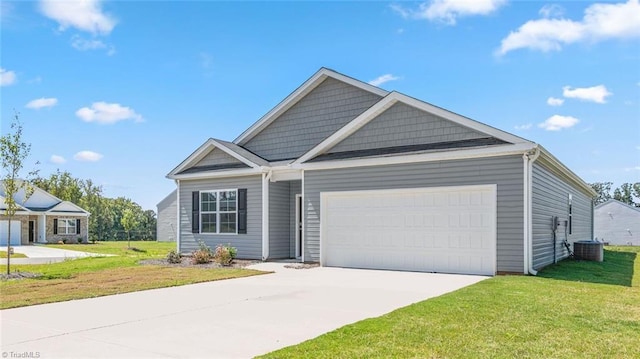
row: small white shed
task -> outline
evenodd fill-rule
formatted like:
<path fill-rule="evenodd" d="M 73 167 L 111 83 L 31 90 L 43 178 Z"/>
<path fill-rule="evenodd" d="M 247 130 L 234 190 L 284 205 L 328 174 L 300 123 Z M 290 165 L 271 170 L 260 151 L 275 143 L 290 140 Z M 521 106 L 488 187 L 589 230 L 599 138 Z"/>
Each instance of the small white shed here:
<path fill-rule="evenodd" d="M 611 245 L 632 245 L 636 246 L 640 245 L 640 208 L 631 206 L 616 200 L 609 200 L 597 206 L 594 208 L 594 234 L 597 239 Z"/>

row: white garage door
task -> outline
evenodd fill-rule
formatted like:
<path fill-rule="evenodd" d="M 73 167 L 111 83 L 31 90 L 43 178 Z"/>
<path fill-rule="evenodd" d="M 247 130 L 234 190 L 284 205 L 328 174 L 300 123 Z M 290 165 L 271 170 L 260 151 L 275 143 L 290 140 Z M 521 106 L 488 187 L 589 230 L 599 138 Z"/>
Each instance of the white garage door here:
<path fill-rule="evenodd" d="M 13 220 L 11 222 L 11 245 L 16 245 L 16 246 L 21 244 L 21 222 Z M 0 245 L 5 245 L 5 247 L 7 243 L 8 229 L 8 221 L 4 220 L 0 222 Z"/>
<path fill-rule="evenodd" d="M 491 185 L 343 192 L 326 192 L 321 194 L 321 263 L 327 266 L 436 272 L 492 275 L 496 274 L 496 185 Z"/>

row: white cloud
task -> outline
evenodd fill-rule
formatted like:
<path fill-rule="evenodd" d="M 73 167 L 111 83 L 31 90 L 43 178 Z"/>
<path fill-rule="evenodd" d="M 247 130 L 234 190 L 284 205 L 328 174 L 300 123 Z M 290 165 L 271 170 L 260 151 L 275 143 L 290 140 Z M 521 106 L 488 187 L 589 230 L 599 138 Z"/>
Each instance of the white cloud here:
<path fill-rule="evenodd" d="M 201 66 L 203 70 L 203 74 L 207 77 L 213 75 L 213 56 L 210 54 L 205 52 L 201 52 L 199 56 L 200 58 L 200 66 Z"/>
<path fill-rule="evenodd" d="M 529 130 L 532 126 L 532 124 L 530 123 L 522 125 L 516 125 L 515 128 L 517 130 Z"/>
<path fill-rule="evenodd" d="M 106 49 L 109 56 L 115 54 L 115 46 L 105 44 L 103 41 L 96 39 L 85 39 L 75 34 L 71 39 L 71 46 L 80 51 L 97 50 L 102 49 Z"/>
<path fill-rule="evenodd" d="M 0 86 L 6 86 L 11 85 L 15 83 L 17 79 L 17 77 L 14 71 L 9 71 L 3 68 L 0 68 Z"/>
<path fill-rule="evenodd" d="M 500 56 L 517 49 L 526 48 L 545 52 L 555 50 L 559 50 L 565 45 L 580 42 L 595 42 L 608 39 L 640 37 L 640 5 L 639 0 L 629 0 L 625 3 L 613 4 L 593 4 L 586 8 L 584 17 L 579 21 L 564 19 L 554 19 L 544 18 L 536 20 L 531 20 L 522 25 L 518 30 L 512 32 L 502 40 L 500 48 L 495 53 Z M 543 15 L 549 11 L 540 10 Z"/>
<path fill-rule="evenodd" d="M 539 11 L 539 13 L 542 17 L 546 18 L 559 17 L 563 15 L 564 13 L 564 8 L 559 5 L 555 4 L 547 4 L 542 7 Z"/>
<path fill-rule="evenodd" d="M 117 103 L 95 102 L 90 107 L 84 107 L 76 111 L 76 116 L 77 116 L 86 122 L 96 122 L 102 124 L 111 124 L 125 120 L 132 120 L 136 122 L 140 122 L 143 121 L 143 117 L 130 108 Z"/>
<path fill-rule="evenodd" d="M 547 104 L 550 106 L 560 106 L 564 103 L 564 99 L 549 97 L 547 100 Z"/>
<path fill-rule="evenodd" d="M 636 166 L 634 167 L 630 167 L 624 168 L 624 171 L 627 172 L 636 171 L 640 171 L 640 166 Z"/>
<path fill-rule="evenodd" d="M 74 160 L 84 162 L 94 162 L 98 161 L 103 158 L 103 155 L 99 153 L 91 151 L 85 150 L 83 151 L 78 152 L 73 156 Z"/>
<path fill-rule="evenodd" d="M 35 109 L 39 109 L 47 107 L 52 107 L 56 105 L 58 101 L 56 98 L 41 98 L 30 101 L 25 107 L 28 108 Z"/>
<path fill-rule="evenodd" d="M 538 125 L 538 127 L 542 128 L 548 131 L 561 131 L 559 130 L 570 128 L 579 123 L 578 119 L 570 116 L 554 115 Z"/>
<path fill-rule="evenodd" d="M 58 22 L 60 31 L 64 31 L 71 26 L 79 30 L 96 34 L 109 34 L 113 29 L 117 22 L 112 16 L 103 12 L 101 6 L 101 0 L 79 0 L 69 1 L 47 0 L 40 0 L 40 11 L 46 16 Z"/>
<path fill-rule="evenodd" d="M 595 86 L 586 88 L 572 88 L 568 86 L 563 87 L 563 96 L 567 98 L 571 98 L 578 99 L 584 101 L 588 101 L 602 104 L 606 102 L 606 97 L 613 95 L 608 91 L 604 85 Z"/>
<path fill-rule="evenodd" d="M 448 25 L 455 25 L 458 18 L 467 16 L 480 15 L 487 15 L 495 11 L 507 2 L 504 0 L 430 0 L 419 5 L 418 9 L 414 10 L 408 9 L 396 4 L 391 4 L 391 9 L 404 18 L 426 19 L 430 21 L 434 21 L 441 22 Z"/>
<path fill-rule="evenodd" d="M 400 78 L 391 74 L 384 74 L 368 82 L 371 85 L 375 86 L 379 86 L 385 83 L 390 81 L 394 81 L 399 79 Z"/>
<path fill-rule="evenodd" d="M 63 157 L 55 154 L 50 157 L 50 161 L 55 164 L 62 164 L 66 162 L 66 159 Z"/>

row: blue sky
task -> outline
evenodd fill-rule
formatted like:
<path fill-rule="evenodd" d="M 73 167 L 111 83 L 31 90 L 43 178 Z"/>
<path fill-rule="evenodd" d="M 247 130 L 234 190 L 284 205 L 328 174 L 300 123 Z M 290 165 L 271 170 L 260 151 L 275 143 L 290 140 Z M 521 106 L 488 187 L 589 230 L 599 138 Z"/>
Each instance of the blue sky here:
<path fill-rule="evenodd" d="M 542 144 L 585 181 L 635 182 L 640 180 L 640 5 L 637 0 L 614 2 L 554 2 L 485 0 L 467 1 L 440 0 L 420 2 L 177 2 L 87 0 L 80 2 L 1 2 L 1 131 L 7 132 L 15 109 L 20 113 L 26 140 L 33 145 L 28 170 L 36 160 L 43 177 L 59 169 L 103 185 L 106 196 L 127 196 L 150 210 L 175 187 L 165 175 L 210 137 L 231 141 L 320 68 L 327 67 L 363 81 L 373 81 L 386 90 L 395 90 Z"/>

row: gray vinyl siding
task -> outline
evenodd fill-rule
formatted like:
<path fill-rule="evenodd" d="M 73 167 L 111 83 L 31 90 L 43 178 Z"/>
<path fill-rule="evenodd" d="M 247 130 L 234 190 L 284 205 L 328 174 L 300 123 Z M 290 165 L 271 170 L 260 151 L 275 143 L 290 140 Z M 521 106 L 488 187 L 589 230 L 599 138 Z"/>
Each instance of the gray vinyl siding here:
<path fill-rule="evenodd" d="M 327 78 L 308 94 L 255 136 L 247 142 L 240 145 L 261 157 L 271 161 L 276 160 L 297 158 L 329 136 L 378 101 L 382 97 L 332 78 Z"/>
<path fill-rule="evenodd" d="M 611 245 L 640 245 L 640 208 L 630 206 L 615 200 L 611 200 L 597 206 L 594 211 L 594 234 L 597 239 Z"/>
<path fill-rule="evenodd" d="M 243 163 L 232 156 L 221 150 L 216 148 L 211 151 L 201 160 L 196 164 L 193 167 L 209 166 L 226 164 L 230 164 Z"/>
<path fill-rule="evenodd" d="M 592 202 L 590 197 L 555 174 L 538 161 L 533 163 L 532 178 L 532 225 L 533 265 L 534 269 L 539 269 L 554 262 L 554 241 L 551 226 L 553 216 L 559 217 L 561 224 L 556 233 L 555 247 L 556 251 L 556 257 L 558 261 L 568 256 L 568 252 L 562 243 L 566 232 L 568 243 L 580 240 L 592 240 Z M 573 213 L 572 228 L 572 234 L 568 234 L 568 229 L 564 222 L 569 219 L 569 206 L 568 197 L 572 193 L 572 209 Z"/>
<path fill-rule="evenodd" d="M 296 256 L 295 250 L 296 230 L 296 212 L 295 214 L 296 209 L 295 202 L 296 194 L 301 194 L 301 181 L 290 181 L 290 191 L 289 195 L 291 207 L 290 208 L 290 219 L 291 223 L 290 228 L 290 258 L 295 258 Z"/>
<path fill-rule="evenodd" d="M 405 104 L 397 103 L 391 107 L 331 149 L 329 153 L 411 145 L 415 145 L 464 140 L 491 137 L 488 135 L 471 129 Z"/>
<path fill-rule="evenodd" d="M 180 210 L 180 230 L 181 234 L 180 247 L 180 253 L 189 253 L 198 248 L 198 241 L 202 240 L 213 249 L 219 244 L 230 244 L 238 249 L 238 258 L 257 259 L 262 259 L 262 181 L 260 175 L 214 179 L 190 180 L 180 180 L 180 198 L 179 202 Z M 198 191 L 247 188 L 247 234 L 224 234 L 223 235 L 192 233 L 192 191 Z"/>
<path fill-rule="evenodd" d="M 290 187 L 289 182 L 283 182 L 269 183 L 269 258 L 274 259 L 285 258 L 289 258 L 290 252 L 290 197 Z"/>
<path fill-rule="evenodd" d="M 305 261 L 319 261 L 320 199 L 320 192 L 404 188 L 413 188 L 447 186 L 493 184 L 497 184 L 497 271 L 522 273 L 523 269 L 523 164 L 521 156 L 500 157 L 393 165 L 326 170 L 305 171 L 305 196 L 304 200 L 305 220 Z"/>
<path fill-rule="evenodd" d="M 175 189 L 173 192 L 157 205 L 157 220 L 156 237 L 157 241 L 170 242 L 175 242 L 177 233 L 177 195 Z"/>

